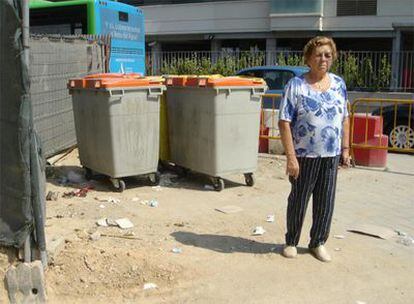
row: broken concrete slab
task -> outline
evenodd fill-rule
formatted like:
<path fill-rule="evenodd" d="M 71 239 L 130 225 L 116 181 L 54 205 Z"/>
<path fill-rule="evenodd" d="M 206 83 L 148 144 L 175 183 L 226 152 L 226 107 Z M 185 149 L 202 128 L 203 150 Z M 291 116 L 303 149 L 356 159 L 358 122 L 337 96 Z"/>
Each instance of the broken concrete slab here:
<path fill-rule="evenodd" d="M 65 237 L 61 236 L 56 236 L 49 240 L 48 238 L 47 241 L 47 248 L 48 262 L 49 264 L 53 264 L 57 255 L 61 252 L 64 247 L 65 243 Z"/>
<path fill-rule="evenodd" d="M 46 303 L 46 295 L 45 290 L 43 266 L 39 260 L 31 263 L 22 263 L 16 266 L 10 266 L 5 275 L 6 286 L 10 303 Z"/>
<path fill-rule="evenodd" d="M 391 238 L 397 234 L 394 230 L 384 227 L 370 224 L 356 224 L 349 228 L 348 231 L 356 233 L 362 234 L 379 238 L 384 239 L 386 240 Z"/>

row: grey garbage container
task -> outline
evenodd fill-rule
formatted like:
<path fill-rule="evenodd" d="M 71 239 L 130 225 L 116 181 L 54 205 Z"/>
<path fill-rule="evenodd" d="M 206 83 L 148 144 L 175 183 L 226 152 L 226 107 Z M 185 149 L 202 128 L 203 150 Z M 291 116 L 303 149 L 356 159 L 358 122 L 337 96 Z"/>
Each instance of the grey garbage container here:
<path fill-rule="evenodd" d="M 247 185 L 251 186 L 254 184 L 253 173 L 257 167 L 259 127 L 260 122 L 261 98 L 267 88 L 263 80 L 237 77 L 219 77 L 215 76 L 205 77 L 170 77 L 166 76 L 167 92 L 168 116 L 171 160 L 176 165 L 211 176 L 214 188 L 219 191 L 224 189 L 223 175 L 235 173 L 244 173 Z"/>
<path fill-rule="evenodd" d="M 126 186 L 123 177 L 142 175 L 147 175 L 153 184 L 157 184 L 159 180 L 157 169 L 159 154 L 159 106 L 160 97 L 165 89 L 161 78 L 139 77 L 135 75 L 104 74 L 79 79 L 70 80 L 68 85 L 72 98 L 77 141 L 78 145 L 80 161 L 85 168 L 87 177 L 91 176 L 92 172 L 108 175 L 115 188 L 122 192 Z"/>

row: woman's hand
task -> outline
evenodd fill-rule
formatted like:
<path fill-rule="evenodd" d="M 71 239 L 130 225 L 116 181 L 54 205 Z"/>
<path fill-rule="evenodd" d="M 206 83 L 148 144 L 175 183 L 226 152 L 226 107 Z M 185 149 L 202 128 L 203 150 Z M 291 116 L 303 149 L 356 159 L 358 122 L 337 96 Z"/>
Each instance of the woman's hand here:
<path fill-rule="evenodd" d="M 300 170 L 298 161 L 295 155 L 287 155 L 287 162 L 286 169 L 286 173 L 288 176 L 292 176 L 295 179 L 297 179 L 299 175 L 299 170 Z"/>
<path fill-rule="evenodd" d="M 342 150 L 341 160 L 341 164 L 343 168 L 349 168 L 351 164 L 350 159 L 349 150 L 350 149 L 346 148 Z"/>

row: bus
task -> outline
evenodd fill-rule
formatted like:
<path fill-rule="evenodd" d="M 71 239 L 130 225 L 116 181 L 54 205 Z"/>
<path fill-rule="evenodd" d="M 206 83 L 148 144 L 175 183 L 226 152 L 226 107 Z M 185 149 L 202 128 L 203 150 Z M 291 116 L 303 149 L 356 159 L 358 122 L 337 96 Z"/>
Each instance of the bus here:
<path fill-rule="evenodd" d="M 109 34 L 111 38 L 109 65 L 109 72 L 119 73 L 139 73 L 145 76 L 145 42 L 144 17 L 142 9 L 122 3 L 112 1 L 100 0 L 57 0 L 53 1 L 37 0 L 30 0 L 30 32 L 34 34 L 52 34 L 71 35 L 94 34 L 105 35 Z"/>

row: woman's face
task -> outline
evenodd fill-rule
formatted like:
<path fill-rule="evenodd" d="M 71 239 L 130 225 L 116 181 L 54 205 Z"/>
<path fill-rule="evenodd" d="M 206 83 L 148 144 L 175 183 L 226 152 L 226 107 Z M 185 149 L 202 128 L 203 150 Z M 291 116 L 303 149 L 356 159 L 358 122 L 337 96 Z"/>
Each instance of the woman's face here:
<path fill-rule="evenodd" d="M 312 72 L 323 73 L 327 73 L 329 70 L 332 64 L 333 60 L 333 56 L 331 47 L 328 45 L 321 45 L 323 46 L 316 47 L 313 51 L 307 62 Z"/>

